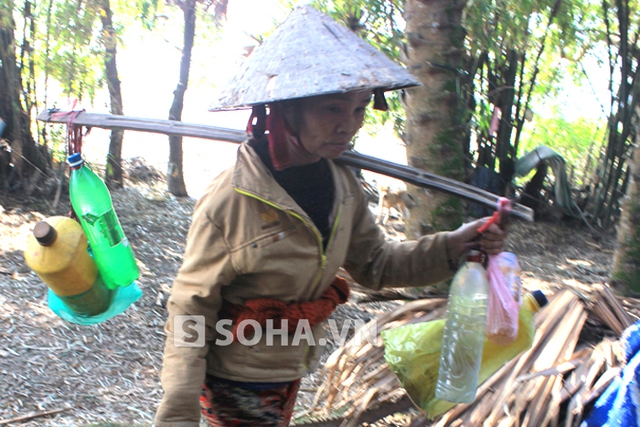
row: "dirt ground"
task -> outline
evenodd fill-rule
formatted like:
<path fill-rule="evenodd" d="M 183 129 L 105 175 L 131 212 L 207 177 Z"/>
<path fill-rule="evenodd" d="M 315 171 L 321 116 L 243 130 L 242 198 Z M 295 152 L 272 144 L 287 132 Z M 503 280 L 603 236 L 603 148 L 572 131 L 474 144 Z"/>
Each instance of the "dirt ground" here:
<path fill-rule="evenodd" d="M 14 196 L 0 195 L 0 421 L 35 413 L 56 413 L 10 424 L 24 427 L 75 426 L 101 422 L 113 422 L 149 426 L 162 394 L 159 377 L 161 369 L 164 335 L 162 329 L 166 314 L 165 301 L 181 261 L 194 203 L 194 199 L 176 199 L 164 192 L 164 183 L 148 178 L 145 182 L 129 183 L 126 189 L 113 192 L 115 207 L 126 234 L 133 246 L 141 271 L 138 283 L 144 295 L 123 314 L 95 326 L 80 326 L 60 320 L 47 306 L 47 288 L 25 263 L 23 255 L 27 236 L 38 221 L 53 215 L 68 215 L 69 201 L 62 201 L 55 212 L 43 201 L 18 199 Z M 595 236 L 578 223 L 568 222 L 549 223 L 545 222 L 531 223 L 513 222 L 507 249 L 517 255 L 522 269 L 522 278 L 526 290 L 540 289 L 551 293 L 562 287 L 571 287 L 587 294 L 591 285 L 606 282 L 611 270 L 615 237 L 606 233 Z M 336 313 L 346 317 L 371 318 L 395 303 L 350 303 Z M 321 379 L 312 376 L 304 380 L 298 404 L 299 411 L 310 402 Z M 401 221 L 392 219 L 388 228 L 390 238 L 402 239 Z"/>

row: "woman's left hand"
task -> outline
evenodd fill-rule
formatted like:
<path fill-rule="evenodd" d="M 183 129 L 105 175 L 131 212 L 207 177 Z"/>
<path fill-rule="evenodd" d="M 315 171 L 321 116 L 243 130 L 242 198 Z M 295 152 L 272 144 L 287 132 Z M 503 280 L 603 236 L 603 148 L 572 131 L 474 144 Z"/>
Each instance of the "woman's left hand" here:
<path fill-rule="evenodd" d="M 483 232 L 479 234 L 478 230 L 483 224 L 489 220 L 488 216 L 462 225 L 457 229 L 448 233 L 447 240 L 447 245 L 448 257 L 452 259 L 457 259 L 469 249 L 479 249 L 490 255 L 495 255 L 503 251 L 507 232 L 498 225 L 493 223 Z"/>

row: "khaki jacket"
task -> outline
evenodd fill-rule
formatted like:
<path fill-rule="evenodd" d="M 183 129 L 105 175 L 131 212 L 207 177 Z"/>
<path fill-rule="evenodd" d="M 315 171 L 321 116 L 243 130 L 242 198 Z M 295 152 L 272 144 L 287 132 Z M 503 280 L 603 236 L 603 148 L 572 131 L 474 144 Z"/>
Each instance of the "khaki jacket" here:
<path fill-rule="evenodd" d="M 196 205 L 184 255 L 168 304 L 169 317 L 165 329 L 167 334 L 162 382 L 165 393 L 156 415 L 155 424 L 159 427 L 197 427 L 200 417 L 199 396 L 206 374 L 237 381 L 260 382 L 281 382 L 299 379 L 314 368 L 323 347 L 316 345 L 324 332 L 322 325 L 315 326 L 312 339 L 301 339 L 297 346 L 277 338 L 268 343 L 266 333 L 258 343 L 247 345 L 235 342 L 230 345 L 216 345 L 229 340 L 216 327 L 223 300 L 237 305 L 254 298 L 274 298 L 287 303 L 317 300 L 332 282 L 342 265 L 359 284 L 374 289 L 390 286 L 422 286 L 440 282 L 453 276 L 446 257 L 446 232 L 423 237 L 417 241 L 388 242 L 375 222 L 360 184 L 350 169 L 329 162 L 335 185 L 335 198 L 330 220 L 333 229 L 325 251 L 321 235 L 308 216 L 276 182 L 248 142 L 239 147 L 236 165 L 216 178 Z M 176 316 L 201 315 L 206 322 L 204 344 L 199 347 L 178 347 L 174 345 L 174 324 Z M 175 327 L 184 329 L 183 325 L 175 322 Z"/>

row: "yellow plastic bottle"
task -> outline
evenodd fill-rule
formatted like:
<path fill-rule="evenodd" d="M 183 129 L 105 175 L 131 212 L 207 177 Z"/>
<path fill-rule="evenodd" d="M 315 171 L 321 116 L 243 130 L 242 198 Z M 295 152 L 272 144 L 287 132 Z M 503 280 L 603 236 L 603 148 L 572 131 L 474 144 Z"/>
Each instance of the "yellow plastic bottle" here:
<path fill-rule="evenodd" d="M 24 253 L 26 263 L 57 296 L 75 313 L 81 315 L 95 315 L 103 312 L 108 308 L 110 300 L 110 292 L 105 286 L 100 277 L 95 263 L 88 251 L 88 244 L 86 236 L 79 223 L 69 218 L 60 216 L 54 216 L 37 223 L 27 240 L 27 247 Z"/>

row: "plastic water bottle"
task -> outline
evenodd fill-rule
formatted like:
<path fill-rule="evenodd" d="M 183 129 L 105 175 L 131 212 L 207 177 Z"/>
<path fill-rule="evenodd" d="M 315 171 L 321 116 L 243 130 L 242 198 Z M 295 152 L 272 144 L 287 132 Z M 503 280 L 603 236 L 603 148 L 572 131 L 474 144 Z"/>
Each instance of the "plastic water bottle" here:
<path fill-rule="evenodd" d="M 438 379 L 436 386 L 436 397 L 442 400 L 460 403 L 471 403 L 475 399 L 485 337 L 489 285 L 485 269 L 482 264 L 482 254 L 478 251 L 470 251 L 465 263 L 454 276 L 450 289 L 446 320 L 444 329 Z"/>
<path fill-rule="evenodd" d="M 71 204 L 88 238 L 92 253 L 104 282 L 110 289 L 114 289 L 118 286 L 128 286 L 139 277 L 139 272 L 131 246 L 123 231 L 115 212 L 110 194 L 104 182 L 90 169 L 86 166 L 80 154 L 76 153 L 69 156 L 68 160 L 71 170 L 69 183 Z"/>
<path fill-rule="evenodd" d="M 91 316 L 103 313 L 109 306 L 112 292 L 106 288 L 98 273 L 96 264 L 89 254 L 87 238 L 80 225 L 72 219 L 60 216 L 53 216 L 37 223 L 33 231 L 27 238 L 27 246 L 24 253 L 26 263 L 61 300 L 70 310 L 79 315 L 86 316 Z"/>

